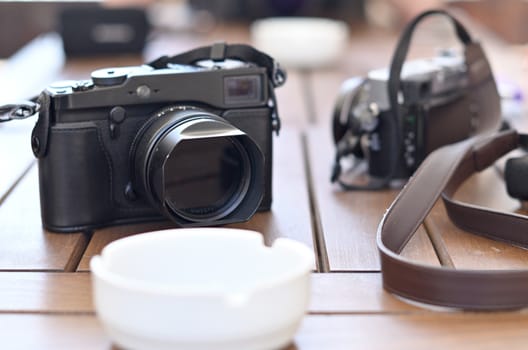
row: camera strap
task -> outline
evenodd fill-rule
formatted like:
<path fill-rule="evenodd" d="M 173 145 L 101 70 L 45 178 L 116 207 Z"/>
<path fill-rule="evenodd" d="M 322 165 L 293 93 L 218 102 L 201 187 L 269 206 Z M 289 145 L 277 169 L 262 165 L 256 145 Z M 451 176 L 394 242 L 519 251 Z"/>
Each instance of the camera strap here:
<path fill-rule="evenodd" d="M 270 97 L 269 104 L 273 111 L 271 117 L 272 129 L 278 135 L 281 125 L 274 88 L 280 87 L 285 83 L 287 76 L 286 71 L 281 68 L 278 62 L 268 55 L 248 45 L 242 44 L 228 44 L 222 42 L 207 46 L 201 47 L 173 56 L 163 56 L 147 64 L 155 69 L 160 69 L 167 68 L 169 64 L 175 64 L 190 65 L 195 64 L 200 61 L 210 60 L 216 62 L 220 62 L 229 59 L 255 64 L 266 69 L 271 84 L 268 84 L 268 93 Z"/>
<path fill-rule="evenodd" d="M 380 252 L 384 288 L 391 293 L 420 302 L 449 307 L 483 310 L 508 309 L 520 308 L 528 306 L 528 270 L 457 270 L 453 267 L 439 267 L 427 266 L 405 259 L 399 254 L 441 195 L 450 219 L 460 228 L 478 235 L 528 248 L 528 217 L 516 214 L 497 211 L 455 200 L 453 196 L 458 187 L 471 175 L 493 164 L 500 157 L 519 146 L 526 147 L 527 137 L 511 130 L 491 135 L 475 137 L 437 149 L 427 157 L 388 209 L 378 228 L 377 243 Z"/>
<path fill-rule="evenodd" d="M 274 59 L 268 55 L 248 45 L 242 44 L 227 44 L 222 42 L 207 46 L 201 47 L 173 56 L 163 56 L 147 64 L 156 69 L 166 68 L 168 64 L 177 64 L 192 65 L 199 61 L 210 60 L 218 62 L 228 59 L 232 59 L 255 64 L 266 68 L 269 77 L 274 87 L 278 87 L 284 84 L 286 80 L 286 73 Z"/>
<path fill-rule="evenodd" d="M 520 146 L 526 147 L 527 136 L 518 134 L 512 130 L 498 132 L 500 121 L 500 100 L 490 67 L 485 55 L 478 43 L 473 42 L 460 23 L 444 11 L 434 10 L 419 15 L 406 29 L 392 60 L 389 83 L 389 96 L 395 120 L 401 120 L 401 111 L 396 108 L 401 87 L 400 74 L 410 41 L 410 36 L 416 24 L 424 17 L 437 14 L 446 15 L 452 20 L 459 38 L 465 46 L 465 55 L 469 81 L 467 95 L 472 106 L 481 111 L 472 121 L 474 137 L 441 147 L 429 154 L 388 209 L 378 227 L 377 243 L 380 254 L 384 288 L 390 292 L 415 301 L 449 307 L 481 310 L 510 309 L 528 306 L 528 270 L 458 270 L 453 266 L 436 267 L 422 265 L 403 258 L 399 254 L 423 221 L 441 195 L 449 217 L 459 228 L 475 234 L 528 248 L 528 217 L 516 214 L 501 212 L 455 200 L 453 196 L 462 183 L 473 174 L 486 168 L 508 152 Z M 396 152 L 400 155 L 401 141 Z M 450 127 L 457 128 L 456 122 Z"/>
<path fill-rule="evenodd" d="M 16 120 L 25 119 L 30 117 L 38 113 L 40 106 L 36 101 L 36 97 L 35 99 L 10 104 L 0 105 L 0 122 L 7 122 L 12 120 Z"/>

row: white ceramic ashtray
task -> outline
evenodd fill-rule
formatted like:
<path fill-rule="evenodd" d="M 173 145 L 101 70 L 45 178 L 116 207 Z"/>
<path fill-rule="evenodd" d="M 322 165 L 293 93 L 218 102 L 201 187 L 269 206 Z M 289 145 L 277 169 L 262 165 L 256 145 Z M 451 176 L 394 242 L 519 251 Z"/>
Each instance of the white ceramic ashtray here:
<path fill-rule="evenodd" d="M 314 258 L 312 250 L 298 242 L 282 238 L 277 239 L 271 248 L 264 246 L 262 237 L 258 232 L 224 228 L 193 228 L 161 231 L 132 236 L 115 241 L 104 248 L 100 256 L 95 256 L 90 263 L 93 278 L 94 301 L 97 315 L 111 339 L 125 349 L 192 349 L 239 350 L 276 349 L 286 346 L 292 339 L 308 307 L 310 274 L 314 266 Z"/>
<path fill-rule="evenodd" d="M 305 68 L 305 69 L 329 66 L 336 63 L 342 56 L 346 49 L 348 37 L 348 27 L 344 22 L 330 19 L 310 17 L 275 17 L 255 21 L 251 26 L 250 30 L 252 43 L 260 50 L 267 53 L 283 65 L 287 67 Z"/>

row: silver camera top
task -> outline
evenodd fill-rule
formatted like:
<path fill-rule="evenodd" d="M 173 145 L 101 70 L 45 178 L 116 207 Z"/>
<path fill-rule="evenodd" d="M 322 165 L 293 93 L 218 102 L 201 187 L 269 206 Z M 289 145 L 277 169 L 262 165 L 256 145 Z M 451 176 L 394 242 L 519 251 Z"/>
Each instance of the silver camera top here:
<path fill-rule="evenodd" d="M 417 137 L 423 138 L 423 130 L 418 128 L 424 126 L 417 120 L 418 114 L 425 115 L 436 107 L 450 104 L 466 92 L 468 84 L 468 70 L 464 56 L 453 50 L 444 50 L 434 57 L 405 62 L 402 67 L 398 95 L 398 104 L 403 105 L 405 110 L 410 111 L 409 118 L 397 122 L 397 127 L 402 127 L 403 136 L 409 146 L 409 152 L 404 152 L 405 166 L 412 168 L 420 155 L 415 152 L 423 152 L 424 145 L 415 145 Z M 372 151 L 381 153 L 381 140 L 390 137 L 388 124 L 381 126 L 381 120 L 390 120 L 391 104 L 389 98 L 389 84 L 390 68 L 371 70 L 364 79 L 357 77 L 349 79 L 343 83 L 334 112 L 334 140 L 340 142 L 341 153 L 352 153 L 358 159 L 365 158 L 370 159 L 369 155 Z M 387 161 L 379 157 L 372 161 L 377 167 Z"/>
<path fill-rule="evenodd" d="M 453 50 L 443 50 L 436 57 L 408 61 L 404 63 L 401 75 L 402 85 L 409 87 L 405 98 L 414 100 L 428 98 L 449 91 L 467 86 L 467 68 L 463 56 Z M 379 110 L 381 111 L 390 109 L 387 84 L 389 76 L 389 68 L 383 68 L 370 71 L 367 76 L 366 86 L 368 84 L 369 97 L 367 103 L 376 103 Z M 400 96 L 400 102 L 403 102 L 403 96 Z"/>

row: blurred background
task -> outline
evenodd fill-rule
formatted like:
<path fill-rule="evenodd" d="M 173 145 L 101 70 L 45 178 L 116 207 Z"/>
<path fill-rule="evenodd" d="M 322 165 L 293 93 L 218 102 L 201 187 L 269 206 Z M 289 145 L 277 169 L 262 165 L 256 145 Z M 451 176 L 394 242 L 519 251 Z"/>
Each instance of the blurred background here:
<path fill-rule="evenodd" d="M 287 89 L 279 91 L 279 102 L 284 105 L 285 123 L 298 124 L 295 115 L 305 114 L 312 123 L 319 116 L 330 117 L 335 98 L 344 79 L 353 76 L 363 76 L 373 69 L 388 66 L 402 27 L 418 13 L 430 8 L 447 8 L 463 21 L 473 35 L 482 41 L 496 75 L 504 101 L 514 101 L 511 114 L 520 115 L 528 87 L 528 81 L 525 77 L 528 70 L 528 26 L 524 24 L 528 15 L 528 0 L 470 0 L 462 1 L 440 0 L 170 0 L 0 1 L 0 101 L 15 100 L 36 94 L 52 81 L 60 79 L 85 79 L 92 70 L 110 66 L 137 65 L 164 55 L 170 55 L 217 41 L 249 43 L 274 56 L 288 69 L 290 77 Z M 338 40 L 334 34 L 324 36 L 314 27 L 289 27 L 267 40 L 279 44 L 280 54 L 259 44 L 252 30 L 255 21 L 268 17 L 280 17 L 288 19 L 307 17 L 323 18 L 339 24 L 342 39 Z M 446 18 L 433 18 L 420 25 L 414 36 L 409 58 L 433 56 L 438 49 L 460 47 Z M 290 91 L 302 91 L 308 110 L 299 112 L 299 104 L 281 102 L 290 99 Z M 325 56 L 325 52 L 332 48 L 334 52 Z"/>
<path fill-rule="evenodd" d="M 351 25 L 367 25 L 396 31 L 415 14 L 426 8 L 446 6 L 460 8 L 508 42 L 515 44 L 522 44 L 528 42 L 528 26 L 524 25 L 524 19 L 528 17 L 528 2 L 520 0 L 502 0 L 460 1 L 426 0 L 419 1 L 405 0 L 178 0 L 166 1 L 132 0 L 110 0 L 100 1 L 88 0 L 86 1 L 0 1 L 0 57 L 8 57 L 30 40 L 45 32 L 71 30 L 67 18 L 72 18 L 77 25 L 82 25 L 83 16 L 75 17 L 75 13 L 64 16 L 65 11 L 101 8 L 134 8 L 144 13 L 148 21 L 150 30 L 161 31 L 206 33 L 214 30 L 216 26 L 227 23 L 248 23 L 259 18 L 274 16 L 311 16 L 324 17 L 342 20 Z M 128 19 L 139 24 L 137 15 Z M 114 32 L 106 35 L 119 35 Z M 101 13 L 93 15 L 101 17 Z"/>

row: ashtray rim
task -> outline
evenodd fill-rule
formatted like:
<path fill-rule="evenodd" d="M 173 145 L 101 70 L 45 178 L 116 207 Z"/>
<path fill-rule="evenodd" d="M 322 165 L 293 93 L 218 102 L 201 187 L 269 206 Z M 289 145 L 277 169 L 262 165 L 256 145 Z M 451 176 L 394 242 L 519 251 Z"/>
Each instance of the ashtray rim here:
<path fill-rule="evenodd" d="M 125 237 L 110 243 L 104 247 L 100 255 L 93 256 L 90 262 L 90 269 L 95 278 L 99 279 L 118 288 L 151 295 L 161 295 L 185 298 L 192 297 L 225 298 L 227 294 L 251 295 L 261 290 L 275 288 L 285 284 L 308 273 L 313 270 L 315 264 L 313 251 L 304 244 L 294 240 L 280 237 L 276 239 L 271 247 L 265 246 L 263 237 L 260 233 L 251 230 L 228 228 L 178 228 L 151 232 Z M 286 249 L 297 255 L 298 262 L 289 266 L 284 266 L 283 269 L 290 269 L 286 272 L 282 271 L 278 276 L 268 276 L 264 279 L 255 278 L 255 282 L 243 290 L 229 291 L 213 290 L 197 286 L 193 287 L 184 287 L 180 285 L 156 283 L 144 280 L 126 277 L 112 271 L 105 263 L 105 258 L 111 255 L 115 250 L 126 249 L 127 245 L 141 244 L 144 240 L 161 239 L 168 237 L 172 239 L 191 239 L 195 238 L 204 239 L 212 235 L 216 238 L 224 237 L 228 240 L 236 239 L 246 241 L 249 247 L 255 247 L 260 250 Z"/>

